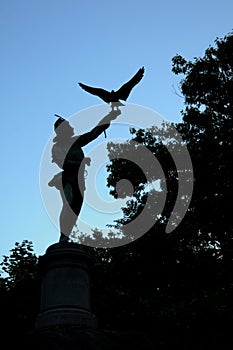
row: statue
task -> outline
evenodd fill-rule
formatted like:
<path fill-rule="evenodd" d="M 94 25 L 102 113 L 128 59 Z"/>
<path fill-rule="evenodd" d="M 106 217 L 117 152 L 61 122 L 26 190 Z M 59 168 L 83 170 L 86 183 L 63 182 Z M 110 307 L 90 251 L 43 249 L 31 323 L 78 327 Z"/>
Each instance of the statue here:
<path fill-rule="evenodd" d="M 75 225 L 83 203 L 85 188 L 85 166 L 90 166 L 91 159 L 86 157 L 85 156 L 82 147 L 94 140 L 110 126 L 111 121 L 121 114 L 120 109 L 113 110 L 100 121 L 97 126 L 85 134 L 74 136 L 74 130 L 67 120 L 56 115 L 58 118 L 54 124 L 54 128 L 56 135 L 53 140 L 54 144 L 52 148 L 52 162 L 54 162 L 63 170 L 55 175 L 48 184 L 49 186 L 57 188 L 60 192 L 62 200 L 62 207 L 59 218 L 60 230 L 60 237 L 59 242 L 69 241 L 68 240 L 74 226 Z"/>

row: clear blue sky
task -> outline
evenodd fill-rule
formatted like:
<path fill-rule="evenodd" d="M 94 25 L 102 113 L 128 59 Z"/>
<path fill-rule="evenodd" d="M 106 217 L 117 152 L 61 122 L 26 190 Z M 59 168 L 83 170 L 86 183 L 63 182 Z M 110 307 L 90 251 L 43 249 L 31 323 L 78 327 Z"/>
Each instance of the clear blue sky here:
<path fill-rule="evenodd" d="M 146 73 L 140 88 L 134 90 L 128 101 L 154 109 L 171 122 L 180 120 L 180 112 L 184 101 L 173 92 L 173 85 L 177 88 L 179 79 L 171 71 L 171 58 L 178 53 L 188 59 L 202 56 L 206 48 L 214 43 L 215 37 L 222 37 L 233 30 L 233 0 L 214 1 L 210 0 L 176 0 L 144 0 L 93 1 L 87 0 L 2 0 L 0 3 L 1 81 L 1 229 L 0 260 L 3 254 L 8 254 L 16 241 L 21 242 L 25 239 L 31 240 L 38 255 L 43 254 L 50 244 L 57 242 L 59 236 L 57 229 L 51 222 L 44 208 L 41 197 L 39 183 L 39 172 L 41 157 L 45 146 L 53 131 L 54 113 L 67 117 L 79 111 L 101 102 L 95 97 L 83 92 L 77 85 L 79 81 L 108 89 L 117 88 L 135 73 L 139 67 L 145 66 Z"/>

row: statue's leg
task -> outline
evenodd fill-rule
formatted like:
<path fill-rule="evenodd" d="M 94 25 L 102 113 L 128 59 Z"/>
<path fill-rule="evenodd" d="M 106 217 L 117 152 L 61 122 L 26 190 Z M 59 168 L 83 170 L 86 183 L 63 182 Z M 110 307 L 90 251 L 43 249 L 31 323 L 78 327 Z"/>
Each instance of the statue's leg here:
<path fill-rule="evenodd" d="M 60 223 L 60 242 L 64 241 L 68 241 L 74 225 L 77 219 L 77 215 L 75 213 L 72 208 L 73 194 L 72 187 L 70 183 L 66 183 L 63 188 L 64 193 L 62 194 L 63 204 L 59 219 Z"/>
<path fill-rule="evenodd" d="M 69 237 L 68 237 L 61 232 L 60 235 L 59 242 L 67 242 L 69 239 Z"/>
<path fill-rule="evenodd" d="M 73 211 L 70 206 L 65 205 L 64 204 L 60 214 L 60 241 L 68 241 L 73 228 L 76 222 L 77 218 L 76 214 Z"/>
<path fill-rule="evenodd" d="M 85 182 L 80 184 L 81 190 L 75 181 L 73 185 L 71 182 L 66 182 L 63 186 L 63 192 L 62 196 L 63 202 L 63 206 L 60 215 L 60 242 L 64 241 L 68 241 L 73 228 L 76 223 L 79 214 L 83 203 L 83 198 L 84 194 Z"/>

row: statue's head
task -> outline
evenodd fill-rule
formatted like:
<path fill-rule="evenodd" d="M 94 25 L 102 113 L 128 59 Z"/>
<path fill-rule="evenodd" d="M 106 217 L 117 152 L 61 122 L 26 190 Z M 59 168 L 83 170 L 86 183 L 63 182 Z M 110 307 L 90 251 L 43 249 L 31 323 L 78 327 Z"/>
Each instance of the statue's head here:
<path fill-rule="evenodd" d="M 56 130 L 62 123 L 66 121 L 64 118 L 60 117 L 57 117 L 59 118 L 55 121 L 54 125 L 54 129 L 56 132 Z"/>
<path fill-rule="evenodd" d="M 67 120 L 59 116 L 57 120 L 55 121 L 54 125 L 54 129 L 57 135 L 60 136 L 66 137 L 70 137 L 74 135 L 74 130 L 71 126 Z"/>

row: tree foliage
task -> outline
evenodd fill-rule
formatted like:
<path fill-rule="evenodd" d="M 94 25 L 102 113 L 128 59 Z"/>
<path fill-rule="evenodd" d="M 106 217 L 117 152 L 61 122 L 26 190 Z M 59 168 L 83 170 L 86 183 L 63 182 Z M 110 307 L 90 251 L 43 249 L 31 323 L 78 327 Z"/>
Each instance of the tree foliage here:
<path fill-rule="evenodd" d="M 189 210 L 178 231 L 180 238 L 186 248 L 189 246 L 193 252 L 203 249 L 212 248 L 212 253 L 220 256 L 228 245 L 232 232 L 231 212 L 232 194 L 232 178 L 231 169 L 232 157 L 233 103 L 232 99 L 233 93 L 233 37 L 231 33 L 222 39 L 217 38 L 214 46 L 208 47 L 203 58 L 195 58 L 193 62 L 187 61 L 180 55 L 176 55 L 173 59 L 173 73 L 185 75 L 180 84 L 182 92 L 184 96 L 185 108 L 182 112 L 183 122 L 174 125 L 187 147 L 191 157 L 194 171 L 194 190 Z M 177 192 L 177 170 L 163 141 L 169 142 L 171 132 L 168 124 L 160 130 L 156 127 L 146 130 L 132 130 L 133 140 L 147 147 L 159 161 L 165 173 L 168 193 L 167 207 L 160 222 L 168 220 Z M 146 180 L 138 169 L 119 159 L 113 159 L 108 167 L 109 172 L 108 185 L 112 188 L 110 192 L 116 195 L 115 187 L 118 180 L 126 176 L 133 183 L 135 190 L 134 195 L 137 201 L 137 207 L 133 206 L 133 202 L 128 202 L 128 208 L 124 209 L 125 216 L 121 224 L 129 221 L 139 213 L 143 204 L 142 190 Z M 121 157 L 121 153 L 125 153 L 125 145 L 118 145 L 114 147 L 110 143 L 109 150 L 111 158 Z M 182 231 L 186 231 L 185 236 L 182 236 Z M 176 149 L 176 153 L 180 152 Z"/>
<path fill-rule="evenodd" d="M 0 264 L 2 271 L 7 275 L 4 280 L 6 284 L 7 289 L 11 289 L 26 280 L 35 279 L 38 277 L 37 268 L 38 259 L 35 254 L 33 250 L 33 245 L 31 241 L 25 240 L 21 244 L 18 242 L 15 243 L 15 247 L 9 251 L 12 253 L 8 256 L 4 255 L 3 260 Z"/>
<path fill-rule="evenodd" d="M 211 319 L 216 321 L 217 328 L 222 329 L 220 320 L 224 314 L 225 320 L 229 319 L 232 311 L 231 293 L 233 280 L 229 273 L 232 269 L 233 256 L 232 215 L 232 175 L 233 103 L 233 35 L 231 33 L 222 39 L 217 38 L 213 46 L 208 48 L 203 57 L 188 61 L 178 54 L 173 59 L 173 73 L 183 75 L 180 85 L 184 98 L 184 109 L 182 113 L 182 121 L 174 126 L 181 136 L 190 153 L 194 174 L 194 189 L 189 209 L 179 226 L 170 234 L 165 233 L 166 223 L 171 213 L 177 193 L 178 183 L 177 169 L 163 142 L 170 134 L 169 125 L 161 130 L 132 130 L 132 139 L 148 148 L 160 162 L 165 174 L 168 194 L 165 208 L 159 220 L 144 236 L 127 246 L 112 249 L 108 253 L 109 269 L 114 277 L 107 276 L 125 302 L 124 309 L 130 320 L 140 318 L 144 315 L 144 325 L 149 325 L 152 319 L 158 323 L 173 320 L 174 324 L 188 328 L 195 322 L 202 324 L 207 321 L 211 324 Z M 115 224 L 122 225 L 135 218 L 143 209 L 145 197 L 143 191 L 146 180 L 139 169 L 123 160 L 121 155 L 132 142 L 125 145 L 109 145 L 110 158 L 114 158 L 108 167 L 109 172 L 108 183 L 112 194 L 116 196 L 116 183 L 122 178 L 128 178 L 134 185 L 134 200 L 129 201 L 124 211 L 124 218 Z"/>
<path fill-rule="evenodd" d="M 4 334 L 9 337 L 12 332 L 14 337 L 7 340 L 10 341 L 15 342 L 15 337 L 23 337 L 28 331 L 33 329 L 35 324 L 35 317 L 39 311 L 40 297 L 40 289 L 41 283 L 38 268 L 38 258 L 34 252 L 32 242 L 27 240 L 23 240 L 22 243 L 16 242 L 15 247 L 10 250 L 10 256 L 3 256 L 3 260 L 0 264 L 1 271 L 0 286 L 0 291 L 1 295 L 0 302 L 1 313 L 0 318 L 3 335 Z"/>
<path fill-rule="evenodd" d="M 175 74 L 186 74 L 181 83 L 181 89 L 185 98 L 185 108 L 183 112 L 183 122 L 176 126 L 187 144 L 191 155 L 195 174 L 195 187 L 192 205 L 192 221 L 196 228 L 195 234 L 199 233 L 203 245 L 212 243 L 213 247 L 217 243 L 224 258 L 227 258 L 227 250 L 231 247 L 232 233 L 231 207 L 232 199 L 232 175 L 231 168 L 233 156 L 232 140 L 233 132 L 233 103 L 232 99 L 233 93 L 233 37 L 232 33 L 221 39 L 217 38 L 214 46 L 207 49 L 203 58 L 195 58 L 193 62 L 188 62 L 180 56 L 173 57 L 173 70 Z"/>

